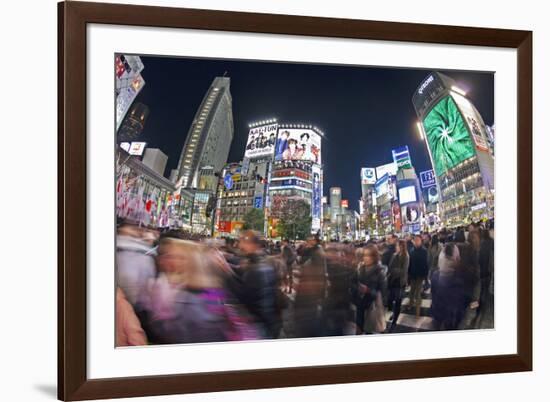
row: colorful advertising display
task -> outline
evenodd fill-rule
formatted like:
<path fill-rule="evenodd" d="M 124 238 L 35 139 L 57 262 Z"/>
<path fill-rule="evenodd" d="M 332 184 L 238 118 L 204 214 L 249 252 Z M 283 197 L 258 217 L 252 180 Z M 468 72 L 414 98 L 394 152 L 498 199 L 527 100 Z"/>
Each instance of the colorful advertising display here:
<path fill-rule="evenodd" d="M 361 171 L 361 178 L 362 184 L 375 184 L 376 180 L 376 172 L 374 168 L 362 168 Z"/>
<path fill-rule="evenodd" d="M 273 155 L 275 148 L 278 124 L 274 124 L 262 125 L 262 126 L 251 128 L 249 132 L 247 143 L 245 150 L 245 157 L 250 159 Z"/>
<path fill-rule="evenodd" d="M 409 151 L 408 146 L 403 146 L 392 150 L 392 154 L 394 162 L 397 166 L 398 169 L 408 169 L 412 168 L 412 164 Z"/>
<path fill-rule="evenodd" d="M 420 209 L 418 204 L 414 203 L 415 204 L 410 204 L 402 207 L 401 212 L 402 223 L 405 225 L 414 225 L 420 223 L 421 213 Z"/>
<path fill-rule="evenodd" d="M 392 211 L 394 227 L 396 232 L 400 232 L 402 228 L 401 210 L 400 207 L 399 203 L 397 200 L 392 202 Z"/>
<path fill-rule="evenodd" d="M 376 176 L 378 179 L 382 178 L 386 173 L 390 176 L 395 176 L 397 173 L 397 165 L 393 162 L 380 166 L 376 167 Z"/>
<path fill-rule="evenodd" d="M 451 96 L 447 96 L 437 103 L 424 119 L 423 123 L 424 129 L 433 160 L 434 166 L 437 176 L 444 174 L 450 169 L 467 159 L 475 155 L 475 150 L 467 127 L 456 105 Z"/>
<path fill-rule="evenodd" d="M 377 198 L 378 198 L 390 193 L 390 175 L 386 174 L 376 181 L 375 186 L 375 190 Z"/>
<path fill-rule="evenodd" d="M 311 161 L 318 164 L 321 164 L 321 137 L 317 133 L 310 129 L 295 129 L 279 128 L 275 149 L 275 160 L 298 160 Z"/>
<path fill-rule="evenodd" d="M 463 96 L 452 91 L 452 96 L 466 120 L 476 147 L 479 151 L 489 152 L 489 147 L 486 139 L 486 135 L 483 132 L 485 125 L 478 113 L 474 108 L 471 102 Z"/>
<path fill-rule="evenodd" d="M 347 208 L 349 207 L 349 203 L 347 199 L 343 199 L 345 200 L 341 200 L 341 207 L 343 208 Z"/>
<path fill-rule="evenodd" d="M 322 203 L 322 191 L 321 170 L 318 165 L 313 165 L 312 170 L 313 193 L 312 198 L 312 231 L 317 231 L 321 229 Z"/>
<path fill-rule="evenodd" d="M 426 171 L 420 172 L 420 179 L 422 188 L 428 188 L 436 185 L 436 179 L 434 173 L 435 172 L 431 169 Z"/>

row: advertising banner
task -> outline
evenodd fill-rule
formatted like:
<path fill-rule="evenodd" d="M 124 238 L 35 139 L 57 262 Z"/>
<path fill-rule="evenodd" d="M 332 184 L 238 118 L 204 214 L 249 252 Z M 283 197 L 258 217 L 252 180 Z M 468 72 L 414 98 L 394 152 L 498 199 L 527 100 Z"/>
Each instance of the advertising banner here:
<path fill-rule="evenodd" d="M 389 175 L 385 174 L 375 182 L 375 190 L 377 198 L 385 195 L 390 193 L 390 184 Z"/>
<path fill-rule="evenodd" d="M 341 207 L 343 208 L 347 208 L 349 207 L 349 203 L 347 199 L 343 199 L 345 200 L 341 200 Z"/>
<path fill-rule="evenodd" d="M 245 150 L 245 158 L 252 159 L 272 155 L 275 148 L 278 125 L 277 123 L 260 126 L 250 129 Z"/>
<path fill-rule="evenodd" d="M 376 172 L 375 168 L 362 168 L 361 171 L 361 178 L 362 184 L 375 184 L 376 180 Z"/>
<path fill-rule="evenodd" d="M 263 206 L 263 197 L 261 196 L 256 196 L 254 199 L 254 208 L 259 209 L 261 209 Z"/>
<path fill-rule="evenodd" d="M 230 233 L 231 231 L 231 221 L 219 221 L 218 228 L 218 232 Z"/>
<path fill-rule="evenodd" d="M 408 169 L 412 168 L 412 164 L 409 151 L 408 146 L 403 146 L 392 150 L 392 154 L 394 162 L 397 166 L 398 169 Z"/>
<path fill-rule="evenodd" d="M 392 162 L 387 164 L 376 167 L 376 176 L 378 179 L 382 178 L 386 173 L 390 176 L 395 176 L 397 173 L 397 166 L 395 162 Z"/>
<path fill-rule="evenodd" d="M 462 95 L 452 92 L 452 96 L 466 120 L 476 147 L 478 149 L 485 152 L 489 151 L 489 147 L 487 142 L 485 133 L 483 132 L 485 125 L 484 123 L 470 101 Z"/>
<path fill-rule="evenodd" d="M 393 201 L 392 206 L 393 221 L 394 227 L 396 232 L 400 232 L 402 228 L 401 209 L 398 201 Z"/>
<path fill-rule="evenodd" d="M 128 152 L 130 155 L 139 156 L 143 155 L 144 149 L 145 151 L 146 143 L 144 142 L 132 142 L 129 147 Z"/>
<path fill-rule="evenodd" d="M 436 186 L 434 186 L 429 188 L 428 187 L 427 193 L 428 191 L 428 203 L 433 204 L 433 203 L 437 203 L 439 200 L 438 191 Z"/>
<path fill-rule="evenodd" d="M 434 166 L 437 176 L 440 176 L 456 165 L 475 155 L 474 145 L 470 137 L 470 134 L 466 124 L 463 119 L 457 106 L 451 96 L 446 96 L 434 106 L 424 119 L 423 124 L 426 137 L 433 159 Z"/>
<path fill-rule="evenodd" d="M 423 188 L 428 188 L 436 185 L 436 179 L 434 173 L 435 172 L 431 169 L 426 171 L 420 172 L 420 176 L 421 186 Z"/>
<path fill-rule="evenodd" d="M 322 191 L 321 170 L 318 165 L 313 165 L 312 170 L 313 191 L 312 198 L 312 231 L 317 231 L 321 229 L 322 203 Z"/>
<path fill-rule="evenodd" d="M 401 217 L 403 225 L 411 225 L 420 223 L 421 213 L 418 203 L 414 203 L 401 207 Z"/>
<path fill-rule="evenodd" d="M 310 129 L 295 129 L 279 128 L 275 151 L 275 160 L 300 160 L 311 161 L 318 164 L 321 164 L 321 137 L 317 133 Z"/>

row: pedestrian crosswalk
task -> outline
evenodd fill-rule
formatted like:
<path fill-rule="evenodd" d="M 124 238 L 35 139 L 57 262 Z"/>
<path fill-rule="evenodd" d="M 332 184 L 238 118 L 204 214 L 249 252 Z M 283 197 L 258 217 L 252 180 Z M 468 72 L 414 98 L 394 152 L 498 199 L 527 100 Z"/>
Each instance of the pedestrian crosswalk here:
<path fill-rule="evenodd" d="M 428 289 L 422 293 L 422 298 L 420 312 L 419 316 L 416 316 L 416 310 L 415 306 L 411 306 L 410 293 L 410 287 L 405 288 L 405 296 L 402 301 L 402 308 L 395 327 L 390 331 L 393 333 L 416 332 L 431 331 L 435 329 L 434 321 L 431 315 L 431 294 L 430 289 Z M 389 331 L 391 322 L 392 312 L 387 310 L 386 315 L 387 331 Z"/>

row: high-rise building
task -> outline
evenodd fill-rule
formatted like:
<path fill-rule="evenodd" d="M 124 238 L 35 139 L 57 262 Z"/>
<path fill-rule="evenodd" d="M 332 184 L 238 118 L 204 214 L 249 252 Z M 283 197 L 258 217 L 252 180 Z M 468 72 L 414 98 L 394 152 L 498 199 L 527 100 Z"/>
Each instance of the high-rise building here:
<path fill-rule="evenodd" d="M 200 188 L 212 192 L 216 191 L 217 180 L 209 176 L 219 174 L 226 163 L 234 133 L 234 128 L 232 108 L 232 99 L 230 91 L 230 77 L 216 77 L 208 89 L 197 111 L 188 133 L 178 164 L 178 171 L 184 187 L 191 188 Z"/>
<path fill-rule="evenodd" d="M 341 188 L 337 187 L 332 187 L 329 191 L 329 201 L 331 214 L 331 222 L 336 222 L 337 216 L 341 214 L 341 209 L 342 193 Z"/>
<path fill-rule="evenodd" d="M 149 108 L 144 104 L 137 102 L 131 108 L 124 119 L 117 133 L 117 138 L 118 142 L 129 142 L 136 141 L 142 132 L 148 116 L 149 114 Z"/>
<path fill-rule="evenodd" d="M 279 124 L 276 140 L 273 146 L 274 161 L 270 165 L 268 177 L 269 188 L 267 197 L 270 217 L 270 226 L 275 227 L 277 221 L 283 214 L 290 200 L 304 200 L 310 207 L 311 219 L 311 232 L 316 233 L 321 232 L 323 219 L 322 212 L 323 172 L 321 155 L 323 132 L 316 127 L 306 124 Z M 264 140 L 268 145 L 272 143 L 272 137 L 268 130 L 264 135 Z"/>
<path fill-rule="evenodd" d="M 142 162 L 153 170 L 157 173 L 162 176 L 164 175 L 164 171 L 166 167 L 168 156 L 159 149 L 153 148 L 146 148 L 144 156 Z"/>
<path fill-rule="evenodd" d="M 412 101 L 419 119 L 418 126 L 422 137 L 426 143 L 435 174 L 440 198 L 440 203 L 443 221 L 448 226 L 459 225 L 475 220 L 494 217 L 494 159 L 491 151 L 485 124 L 480 114 L 461 88 L 449 77 L 437 72 L 432 72 L 423 81 L 413 95 Z"/>

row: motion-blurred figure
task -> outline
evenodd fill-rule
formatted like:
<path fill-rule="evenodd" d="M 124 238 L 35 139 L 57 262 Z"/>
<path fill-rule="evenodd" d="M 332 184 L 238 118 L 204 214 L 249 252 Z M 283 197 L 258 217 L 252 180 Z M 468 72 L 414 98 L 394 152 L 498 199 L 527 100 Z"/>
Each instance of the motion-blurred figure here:
<path fill-rule="evenodd" d="M 294 307 L 295 330 L 298 337 L 313 337 L 322 335 L 321 320 L 321 310 L 326 293 L 327 280 L 326 267 L 326 259 L 318 238 L 312 235 L 307 240 L 300 257 L 300 263 L 298 277 L 299 281 L 297 286 Z"/>
<path fill-rule="evenodd" d="M 148 280 L 156 276 L 156 271 L 154 257 L 155 252 L 151 239 L 151 235 L 147 230 L 129 222 L 125 222 L 118 228 L 116 245 L 117 249 L 116 254 L 116 275 L 117 285 L 121 288 L 131 305 L 135 307 L 138 297 Z"/>

